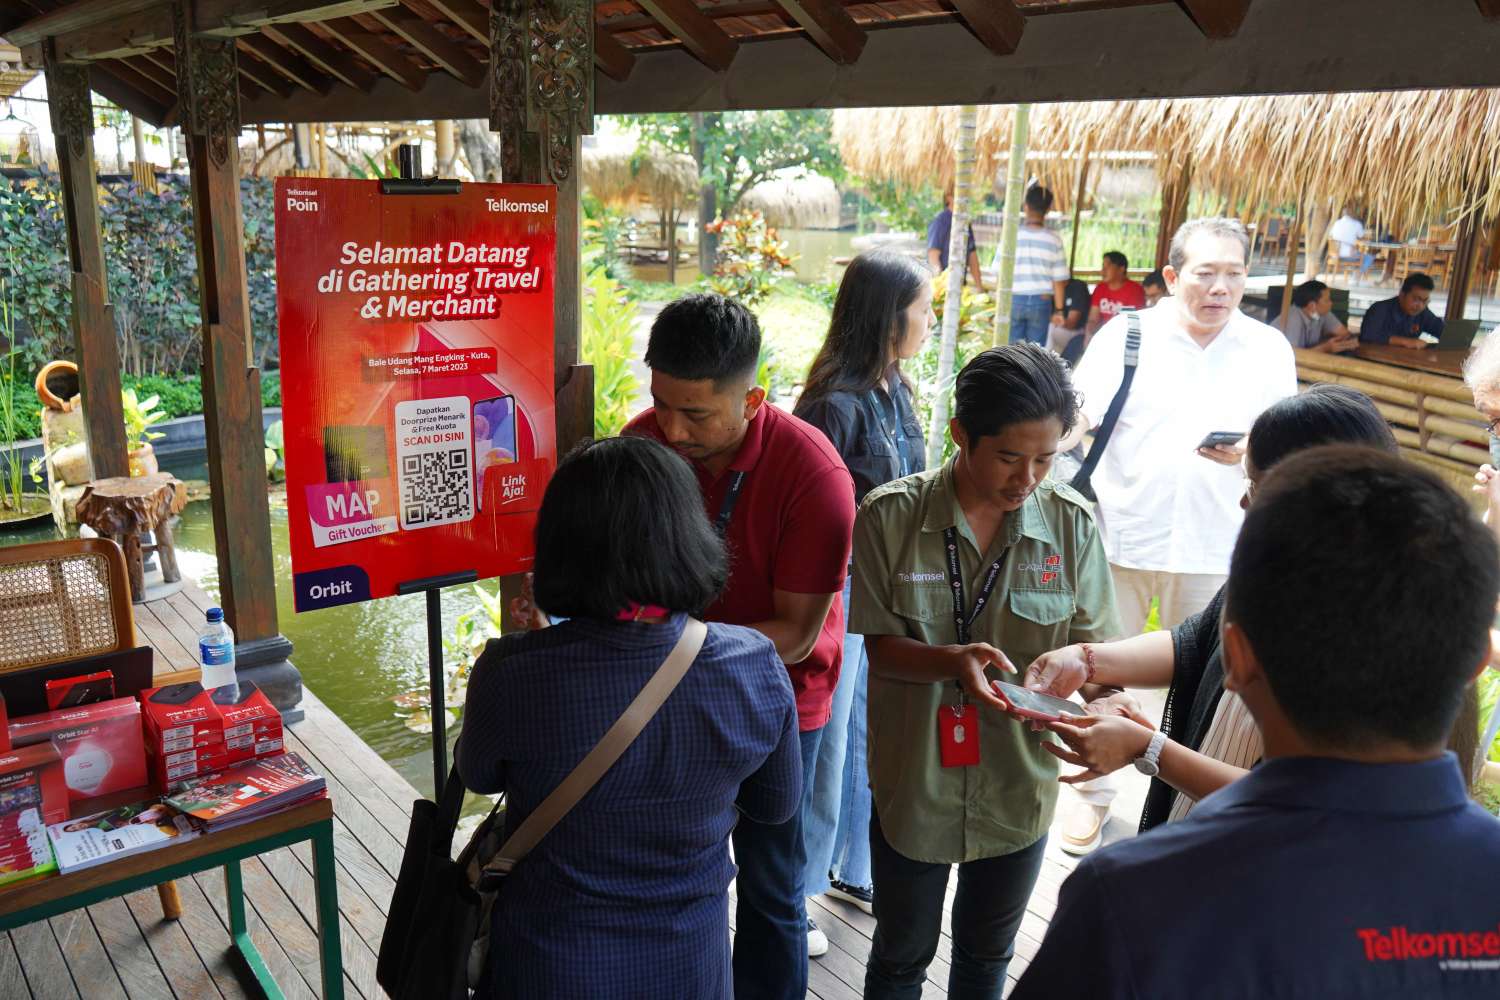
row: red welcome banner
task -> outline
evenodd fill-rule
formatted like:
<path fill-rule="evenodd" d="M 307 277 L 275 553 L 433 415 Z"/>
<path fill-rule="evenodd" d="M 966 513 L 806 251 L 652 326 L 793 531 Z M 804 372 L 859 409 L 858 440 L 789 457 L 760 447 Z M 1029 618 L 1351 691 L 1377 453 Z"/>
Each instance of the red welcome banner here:
<path fill-rule="evenodd" d="M 551 186 L 467 184 L 456 194 L 381 194 L 378 182 L 282 177 L 276 183 L 276 252 L 285 456 L 295 606 L 300 611 L 393 595 L 401 583 L 473 570 L 482 579 L 530 568 L 537 508 L 556 459 L 553 382 L 553 298 L 556 191 Z"/>

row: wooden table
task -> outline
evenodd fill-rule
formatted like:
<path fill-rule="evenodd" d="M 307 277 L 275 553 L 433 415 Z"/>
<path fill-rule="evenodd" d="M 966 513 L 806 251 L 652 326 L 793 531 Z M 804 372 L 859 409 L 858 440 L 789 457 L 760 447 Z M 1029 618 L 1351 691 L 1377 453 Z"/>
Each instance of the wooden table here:
<path fill-rule="evenodd" d="M 245 961 L 266 997 L 281 1000 L 282 992 L 248 934 L 240 861 L 305 840 L 313 846 L 323 998 L 341 1000 L 344 994 L 331 801 L 324 798 L 230 829 L 72 873 L 40 876 L 0 887 L 0 931 L 4 931 L 222 865 L 224 870 L 231 936 L 236 950 Z M 136 800 L 150 796 L 144 788 Z"/>
<path fill-rule="evenodd" d="M 185 507 L 187 501 L 186 486 L 170 474 L 156 473 L 139 477 L 119 477 L 96 480 L 86 486 L 76 508 L 79 521 L 120 545 L 125 554 L 133 601 L 138 604 L 147 601 L 143 567 L 144 551 L 154 551 L 160 560 L 164 584 L 180 584 L 181 577 L 176 560 L 170 520 Z M 140 536 L 151 531 L 156 539 L 152 546 L 143 546 Z"/>
<path fill-rule="evenodd" d="M 1461 378 L 1463 362 L 1469 353 L 1466 349 L 1443 350 L 1434 348 L 1419 350 L 1384 344 L 1361 344 L 1351 355 L 1358 358 L 1440 375 Z"/>

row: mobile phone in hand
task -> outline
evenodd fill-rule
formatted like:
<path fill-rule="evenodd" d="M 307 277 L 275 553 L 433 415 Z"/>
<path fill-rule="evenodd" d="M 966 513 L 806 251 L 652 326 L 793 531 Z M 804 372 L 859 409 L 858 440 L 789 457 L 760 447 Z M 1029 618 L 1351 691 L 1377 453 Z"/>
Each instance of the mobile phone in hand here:
<path fill-rule="evenodd" d="M 991 682 L 996 692 L 1011 708 L 1014 713 L 1030 719 L 1046 722 L 1056 721 L 1064 714 L 1077 716 L 1084 714 L 1083 706 L 1075 702 L 1025 688 L 1008 682 L 995 680 Z"/>
<path fill-rule="evenodd" d="M 1241 440 L 1246 436 L 1245 432 L 1236 432 L 1214 431 L 1208 433 L 1198 445 L 1198 449 L 1210 449 L 1220 446 L 1232 446 Z"/>

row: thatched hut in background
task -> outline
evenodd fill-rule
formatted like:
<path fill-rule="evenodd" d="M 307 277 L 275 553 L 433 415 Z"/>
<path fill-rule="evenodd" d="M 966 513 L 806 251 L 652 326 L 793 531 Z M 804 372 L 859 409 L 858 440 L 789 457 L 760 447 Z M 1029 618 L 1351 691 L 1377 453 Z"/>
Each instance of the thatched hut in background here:
<path fill-rule="evenodd" d="M 696 208 L 700 182 L 695 161 L 688 155 L 663 149 L 585 146 L 582 152 L 581 182 L 584 189 L 607 205 L 631 214 L 643 214 L 648 210 L 656 218 L 660 246 L 649 250 L 665 255 L 669 281 L 675 281 L 677 262 L 677 231 L 684 214 Z"/>
<path fill-rule="evenodd" d="M 833 179 L 821 175 L 812 174 L 801 176 L 775 177 L 754 186 L 740 200 L 738 208 L 761 212 L 769 225 L 785 229 L 836 229 L 840 227 L 841 195 Z"/>

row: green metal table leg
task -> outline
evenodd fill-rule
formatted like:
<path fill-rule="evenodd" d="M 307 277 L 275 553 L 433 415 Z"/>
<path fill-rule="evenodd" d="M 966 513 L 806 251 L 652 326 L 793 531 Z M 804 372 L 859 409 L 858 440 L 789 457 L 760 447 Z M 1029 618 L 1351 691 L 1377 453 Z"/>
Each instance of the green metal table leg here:
<path fill-rule="evenodd" d="M 320 944 L 323 993 L 325 1000 L 344 1000 L 343 980 L 333 827 L 331 821 L 320 824 L 312 838 L 318 912 L 318 931 Z"/>
<path fill-rule="evenodd" d="M 240 862 L 236 860 L 224 865 L 226 896 L 228 902 L 231 934 L 234 946 L 247 964 L 263 995 L 269 1000 L 285 1000 L 284 996 L 249 935 L 247 925 Z"/>

